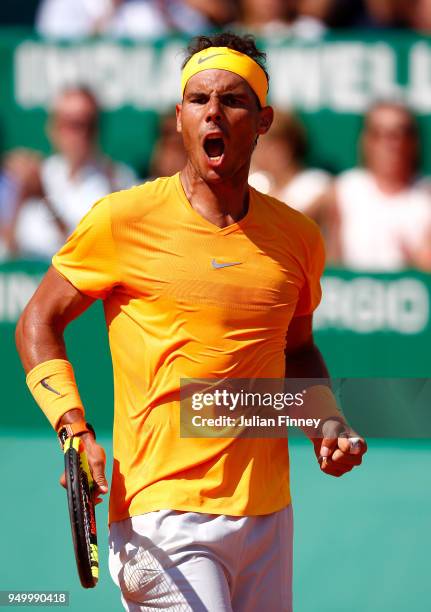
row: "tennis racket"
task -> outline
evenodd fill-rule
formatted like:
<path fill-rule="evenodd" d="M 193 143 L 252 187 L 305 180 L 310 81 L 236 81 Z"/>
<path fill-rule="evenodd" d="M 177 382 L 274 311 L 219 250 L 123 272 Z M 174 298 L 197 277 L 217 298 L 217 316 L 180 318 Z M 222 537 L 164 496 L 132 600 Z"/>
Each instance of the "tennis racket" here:
<path fill-rule="evenodd" d="M 92 588 L 96 586 L 99 574 L 98 552 L 95 508 L 92 498 L 94 483 L 89 467 L 83 443 L 79 436 L 72 436 L 62 441 L 63 445 L 68 504 L 73 542 L 78 572 L 81 584 L 85 588 Z"/>

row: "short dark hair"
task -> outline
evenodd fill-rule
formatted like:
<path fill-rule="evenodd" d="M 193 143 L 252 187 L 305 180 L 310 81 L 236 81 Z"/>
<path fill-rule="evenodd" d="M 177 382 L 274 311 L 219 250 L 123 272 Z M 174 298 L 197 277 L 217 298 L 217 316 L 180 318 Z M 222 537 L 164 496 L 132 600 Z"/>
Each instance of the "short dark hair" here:
<path fill-rule="evenodd" d="M 408 121 L 409 127 L 409 132 L 412 137 L 419 140 L 419 129 L 416 116 L 409 106 L 408 106 L 401 101 L 388 99 L 381 99 L 375 101 L 369 106 L 364 115 L 364 125 L 365 131 L 369 126 L 370 120 L 374 112 L 382 108 L 390 108 L 404 114 Z"/>
<path fill-rule="evenodd" d="M 226 47 L 242 53 L 253 59 L 263 70 L 269 82 L 269 76 L 265 66 L 266 58 L 266 54 L 257 48 L 254 36 L 248 34 L 241 36 L 232 32 L 223 32 L 207 36 L 203 35 L 194 37 L 187 46 L 186 51 L 186 56 L 182 66 L 183 69 L 192 56 L 206 48 L 215 47 Z"/>
<path fill-rule="evenodd" d="M 93 90 L 85 85 L 78 84 L 74 85 L 67 86 L 61 90 L 53 100 L 52 111 L 55 115 L 56 108 L 59 102 L 62 98 L 72 94 L 77 94 L 82 96 L 86 98 L 93 105 L 95 112 L 96 119 L 97 121 L 100 111 L 99 102 Z"/>
<path fill-rule="evenodd" d="M 288 145 L 292 152 L 295 161 L 299 162 L 303 162 L 306 156 L 308 146 L 306 130 L 299 118 L 291 112 L 285 112 L 278 109 L 275 112 L 274 120 L 267 138 L 272 139 L 282 139 Z"/>

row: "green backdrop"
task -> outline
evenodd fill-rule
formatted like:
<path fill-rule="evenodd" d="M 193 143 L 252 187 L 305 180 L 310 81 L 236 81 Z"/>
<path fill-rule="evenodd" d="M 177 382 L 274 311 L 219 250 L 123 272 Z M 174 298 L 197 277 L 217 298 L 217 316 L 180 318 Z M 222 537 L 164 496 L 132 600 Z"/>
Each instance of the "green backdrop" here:
<path fill-rule="evenodd" d="M 341 270 L 327 270 L 323 279 L 323 301 L 315 316 L 315 337 L 328 365 L 332 377 L 375 378 L 420 378 L 431 377 L 430 347 L 431 343 L 431 276 L 413 271 L 396 274 L 360 275 Z M 4 405 L 21 408 L 3 411 L 0 420 L 2 426 L 17 426 L 46 429 L 47 423 L 44 416 L 34 407 L 24 382 L 24 376 L 14 346 L 14 327 L 22 309 L 32 294 L 47 267 L 47 263 L 13 261 L 0 264 L 0 344 L 2 353 L 1 383 Z M 66 337 L 69 357 L 73 364 L 85 405 L 89 407 L 92 420 L 97 428 L 111 429 L 112 415 L 112 371 L 101 302 L 96 302 L 86 313 L 67 328 Z M 25 408 L 25 420 L 21 413 Z"/>
<path fill-rule="evenodd" d="M 292 487 L 295 517 L 295 555 L 294 590 L 295 612 L 428 612 L 431 593 L 429 570 L 430 531 L 429 527 L 431 454 L 431 440 L 369 440 L 369 450 L 362 466 L 341 479 L 333 479 L 320 473 L 310 444 L 301 437 L 290 440 Z M 119 595 L 108 574 L 107 501 L 97 508 L 101 565 L 101 581 L 93 591 L 85 591 L 80 587 L 75 568 L 65 494 L 57 483 L 62 467 L 62 455 L 50 426 L 29 395 L 13 342 L 15 322 L 46 269 L 46 263 L 16 261 L 0 265 L 0 329 L 2 402 L 0 421 L 0 480 L 1 486 L 0 521 L 0 589 L 69 590 L 70 610 L 74 612 L 102 610 L 108 612 L 121 611 Z M 324 280 L 325 299 L 316 317 L 316 337 L 334 376 L 430 376 L 429 350 L 431 335 L 429 316 L 431 277 L 414 272 L 391 275 L 355 275 L 346 271 L 327 270 Z M 112 375 L 101 304 L 97 303 L 67 330 L 67 343 L 87 411 L 107 452 L 109 473 L 111 468 Z M 348 305 L 346 312 L 338 306 L 341 299 Z"/>
<path fill-rule="evenodd" d="M 308 442 L 297 438 L 291 440 L 292 486 L 295 511 L 295 612 L 428 612 L 431 593 L 429 577 L 431 441 L 371 440 L 363 466 L 338 481 L 320 474 Z M 64 492 L 56 483 L 62 467 L 62 456 L 47 422 L 27 392 L 13 340 L 15 322 L 46 268 L 47 264 L 12 262 L 0 266 L 0 381 L 2 392 L 0 424 L 1 541 L 0 560 L 0 589 L 67 589 L 71 596 L 70 610 L 120 611 L 119 596 L 107 573 L 106 503 L 98 507 L 102 580 L 92 593 L 81 590 L 74 565 Z M 140 44 L 93 40 L 71 45 L 40 41 L 28 30 L 0 30 L 0 151 L 19 145 L 50 151 L 43 125 L 55 94 L 68 84 L 81 83 L 94 87 L 102 104 L 102 146 L 108 153 L 145 171 L 157 131 L 157 112 L 167 112 L 178 99 L 180 52 L 184 40 L 172 39 Z M 363 112 L 374 98 L 397 97 L 411 105 L 419 117 L 424 144 L 423 169 L 431 170 L 431 39 L 406 33 L 368 34 L 330 36 L 318 44 L 299 44 L 285 39 L 262 41 L 268 52 L 272 103 L 282 108 L 296 107 L 310 131 L 310 162 L 338 172 L 357 162 L 356 140 Z M 430 377 L 430 309 L 431 277 L 414 272 L 392 275 L 355 275 L 345 271 L 327 270 L 324 281 L 325 300 L 316 316 L 316 339 L 334 376 Z M 110 361 L 101 305 L 97 304 L 67 330 L 67 342 L 85 404 L 111 462 L 112 382 Z"/>
<path fill-rule="evenodd" d="M 93 39 L 71 44 L 40 40 L 30 30 L 0 29 L 0 150 L 18 146 L 32 147 L 47 152 L 49 147 L 44 128 L 47 111 L 58 92 L 70 84 L 84 84 L 94 89 L 103 108 L 102 127 L 102 146 L 110 154 L 131 164 L 144 173 L 157 133 L 157 113 L 171 111 L 179 96 L 180 67 L 185 39 L 172 38 L 142 43 L 123 42 L 119 43 L 104 39 Z M 410 105 L 418 115 L 423 139 L 423 170 L 431 170 L 431 38 L 404 32 L 378 33 L 330 34 L 319 43 L 303 43 L 290 39 L 273 37 L 269 40 L 261 40 L 261 46 L 268 52 L 268 68 L 270 75 L 270 100 L 277 108 L 297 108 L 309 130 L 310 147 L 309 162 L 333 171 L 340 171 L 356 164 L 358 157 L 356 142 L 363 113 L 372 101 L 383 98 L 397 98 Z"/>

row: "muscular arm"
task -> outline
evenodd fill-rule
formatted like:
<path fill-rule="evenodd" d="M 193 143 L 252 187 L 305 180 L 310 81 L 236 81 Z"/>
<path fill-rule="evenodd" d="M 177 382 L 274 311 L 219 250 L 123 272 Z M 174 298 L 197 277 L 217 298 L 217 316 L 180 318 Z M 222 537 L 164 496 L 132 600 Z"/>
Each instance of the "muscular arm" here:
<path fill-rule="evenodd" d="M 329 373 L 324 359 L 314 342 L 312 330 L 312 315 L 301 317 L 294 317 L 290 323 L 286 339 L 286 347 L 285 351 L 286 359 L 286 375 L 290 378 L 329 378 Z"/>
<path fill-rule="evenodd" d="M 52 359 L 67 359 L 66 351 L 63 334 L 67 325 L 81 314 L 92 304 L 94 300 L 82 294 L 58 273 L 52 266 L 47 273 L 19 319 L 16 330 L 16 346 L 26 373 L 40 363 Z"/>
<path fill-rule="evenodd" d="M 314 342 L 312 330 L 312 315 L 301 317 L 294 317 L 289 326 L 286 342 L 286 378 L 316 378 L 329 379 L 329 373 L 323 357 Z M 353 455 L 349 446 L 349 441 L 344 437 L 336 437 L 349 428 L 336 420 L 332 421 L 328 419 L 325 423 L 323 430 L 325 438 L 318 438 L 310 437 L 317 457 L 326 457 L 321 463 L 321 470 L 335 476 L 339 476 L 352 469 L 354 465 L 359 465 L 362 460 L 362 456 L 366 451 L 366 443 L 361 439 L 360 447 Z"/>
<path fill-rule="evenodd" d="M 81 293 L 59 274 L 52 266 L 47 273 L 19 319 L 16 330 L 16 344 L 24 369 L 26 373 L 42 362 L 54 359 L 67 359 L 66 349 L 63 334 L 67 325 L 85 311 L 95 301 Z M 104 475 L 105 455 L 103 448 L 97 444 L 91 433 L 81 435 L 86 449 L 90 466 L 95 480 L 99 486 L 97 493 L 105 493 L 107 489 L 107 483 Z M 82 420 L 82 413 L 80 409 L 72 409 L 65 413 L 59 421 L 59 425 Z M 59 481 L 65 486 L 64 474 Z"/>

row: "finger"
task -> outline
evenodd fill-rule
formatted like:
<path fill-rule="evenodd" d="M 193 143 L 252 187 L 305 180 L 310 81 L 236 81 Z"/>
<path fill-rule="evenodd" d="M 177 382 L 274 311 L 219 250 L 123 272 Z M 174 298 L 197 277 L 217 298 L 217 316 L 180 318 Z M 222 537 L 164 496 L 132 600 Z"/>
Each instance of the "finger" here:
<path fill-rule="evenodd" d="M 323 438 L 320 447 L 319 453 L 321 457 L 326 458 L 330 457 L 338 445 L 337 442 L 337 437 L 330 438 L 326 437 L 327 438 Z"/>
<path fill-rule="evenodd" d="M 362 455 L 355 455 L 347 454 L 338 449 L 334 451 L 334 452 L 331 458 L 333 462 L 339 465 L 349 465 L 354 466 L 362 464 Z"/>
<path fill-rule="evenodd" d="M 338 446 L 340 450 L 347 454 L 361 456 L 366 452 L 367 448 L 366 444 L 364 439 L 356 436 L 343 437 L 338 438 Z"/>
<path fill-rule="evenodd" d="M 93 461 L 91 465 L 91 469 L 94 482 L 97 487 L 99 493 L 106 494 L 108 490 L 108 484 L 105 475 L 105 463 L 101 459 L 97 461 Z"/>
<path fill-rule="evenodd" d="M 67 488 L 66 481 L 66 477 L 65 472 L 63 472 L 60 477 L 59 482 L 60 484 L 63 488 Z"/>

